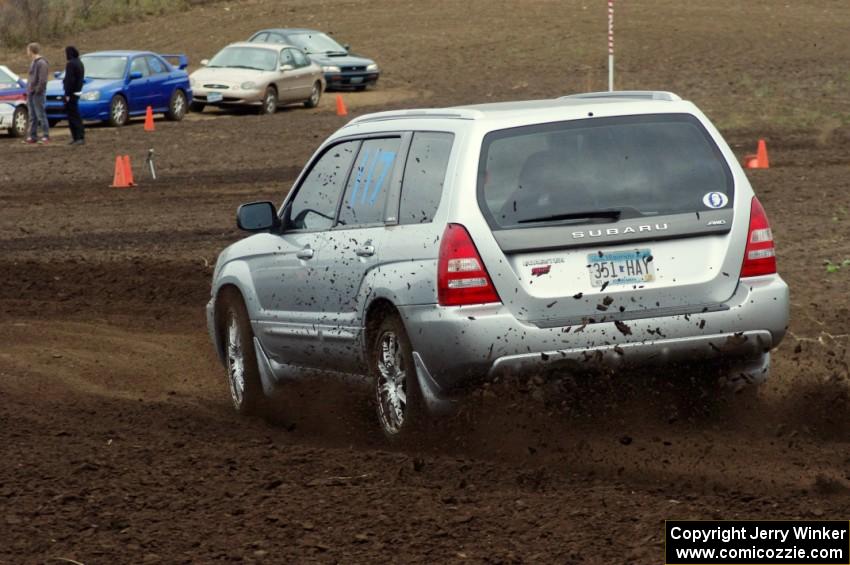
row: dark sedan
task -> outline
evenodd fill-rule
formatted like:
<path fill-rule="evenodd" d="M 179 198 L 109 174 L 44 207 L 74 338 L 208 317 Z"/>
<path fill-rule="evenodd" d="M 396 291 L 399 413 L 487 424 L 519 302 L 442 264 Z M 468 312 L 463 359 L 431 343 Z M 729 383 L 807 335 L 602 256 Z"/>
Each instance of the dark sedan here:
<path fill-rule="evenodd" d="M 325 76 L 328 90 L 350 88 L 360 90 L 377 83 L 381 70 L 373 60 L 349 53 L 349 45 L 341 45 L 327 34 L 316 30 L 297 28 L 278 28 L 258 31 L 250 37 L 249 42 L 277 43 L 293 45 L 303 50 L 312 61 L 321 66 Z"/>

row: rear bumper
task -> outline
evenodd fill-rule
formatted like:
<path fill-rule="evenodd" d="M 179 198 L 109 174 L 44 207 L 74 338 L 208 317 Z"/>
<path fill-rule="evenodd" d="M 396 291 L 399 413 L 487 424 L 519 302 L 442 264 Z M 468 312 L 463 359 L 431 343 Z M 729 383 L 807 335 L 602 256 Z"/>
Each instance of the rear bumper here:
<path fill-rule="evenodd" d="M 642 319 L 625 322 L 632 334 L 626 336 L 611 322 L 601 322 L 579 327 L 542 328 L 518 320 L 501 304 L 446 308 L 433 305 L 400 307 L 414 350 L 421 359 L 422 367 L 442 390 L 450 390 L 482 378 L 507 372 L 559 368 L 563 365 L 580 368 L 598 365 L 613 367 L 715 359 L 751 365 L 780 343 L 785 334 L 789 313 L 788 287 L 778 275 L 742 280 L 735 294 L 720 311 Z"/>

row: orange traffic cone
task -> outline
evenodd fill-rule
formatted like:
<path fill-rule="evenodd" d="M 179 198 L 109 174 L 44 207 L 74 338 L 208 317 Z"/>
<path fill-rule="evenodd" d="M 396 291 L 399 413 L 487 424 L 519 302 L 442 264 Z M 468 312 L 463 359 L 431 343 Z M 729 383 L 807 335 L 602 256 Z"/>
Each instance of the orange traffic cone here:
<path fill-rule="evenodd" d="M 341 95 L 337 94 L 336 99 L 336 114 L 339 116 L 347 116 L 348 112 L 344 102 Z"/>
<path fill-rule="evenodd" d="M 132 171 L 130 167 L 129 156 L 123 156 L 116 156 L 113 183 L 109 186 L 112 188 L 128 188 L 134 186 L 135 184 L 132 177 Z"/>
<path fill-rule="evenodd" d="M 155 131 L 155 127 L 154 123 L 152 107 L 148 105 L 146 111 L 144 126 L 144 131 L 149 132 Z"/>
<path fill-rule="evenodd" d="M 744 166 L 749 169 L 765 169 L 769 168 L 769 160 L 765 140 L 761 138 L 758 142 L 757 155 L 747 155 L 744 159 Z"/>
<path fill-rule="evenodd" d="M 116 156 L 114 172 L 113 183 L 109 186 L 112 188 L 125 188 L 129 186 L 126 181 L 124 170 L 124 164 L 123 160 L 121 156 Z"/>
<path fill-rule="evenodd" d="M 124 171 L 125 179 L 129 186 L 135 186 L 135 184 L 132 170 L 129 155 L 124 155 L 123 157 Z"/>

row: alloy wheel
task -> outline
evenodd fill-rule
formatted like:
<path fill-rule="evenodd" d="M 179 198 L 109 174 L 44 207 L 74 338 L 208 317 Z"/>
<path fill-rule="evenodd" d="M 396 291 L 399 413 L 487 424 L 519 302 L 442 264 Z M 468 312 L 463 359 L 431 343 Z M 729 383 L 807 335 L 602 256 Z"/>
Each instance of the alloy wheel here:
<path fill-rule="evenodd" d="M 15 131 L 18 136 L 22 136 L 26 133 L 28 120 L 26 111 L 19 108 L 15 111 L 14 116 L 14 120 L 13 127 Z"/>
<path fill-rule="evenodd" d="M 392 331 L 386 331 L 380 338 L 378 342 L 379 348 L 376 361 L 378 370 L 376 391 L 379 416 L 381 425 L 388 434 L 394 435 L 400 432 L 404 424 L 407 410 L 407 369 L 398 336 Z"/>
<path fill-rule="evenodd" d="M 229 386 L 233 403 L 236 408 L 240 408 L 244 400 L 245 386 L 245 358 L 241 343 L 241 336 L 237 318 L 234 314 L 231 318 L 227 328 L 227 338 L 226 349 Z"/>
<path fill-rule="evenodd" d="M 264 102 L 265 108 L 265 112 L 268 114 L 272 114 L 276 112 L 277 106 L 277 102 L 276 97 L 272 91 L 269 91 L 266 95 Z"/>
<path fill-rule="evenodd" d="M 182 117 L 185 110 L 185 99 L 182 93 L 178 93 L 175 97 L 172 106 L 172 115 L 178 118 Z"/>
<path fill-rule="evenodd" d="M 112 112 L 113 122 L 120 125 L 125 123 L 126 119 L 125 115 L 126 113 L 126 106 L 122 98 L 117 98 L 113 104 Z"/>

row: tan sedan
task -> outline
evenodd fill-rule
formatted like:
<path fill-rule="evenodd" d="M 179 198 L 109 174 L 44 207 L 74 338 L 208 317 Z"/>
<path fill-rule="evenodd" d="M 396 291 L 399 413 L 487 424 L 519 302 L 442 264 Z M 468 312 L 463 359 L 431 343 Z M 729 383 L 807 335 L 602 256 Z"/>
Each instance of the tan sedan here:
<path fill-rule="evenodd" d="M 206 105 L 222 106 L 243 105 L 257 106 L 262 114 L 273 114 L 280 105 L 302 103 L 307 107 L 314 107 L 318 104 L 326 83 L 321 67 L 311 62 L 301 50 L 294 46 L 275 44 L 261 44 L 242 42 L 229 45 L 216 54 L 211 60 L 200 61 L 203 67 L 190 75 L 193 92 L 192 111 L 202 111 Z"/>

